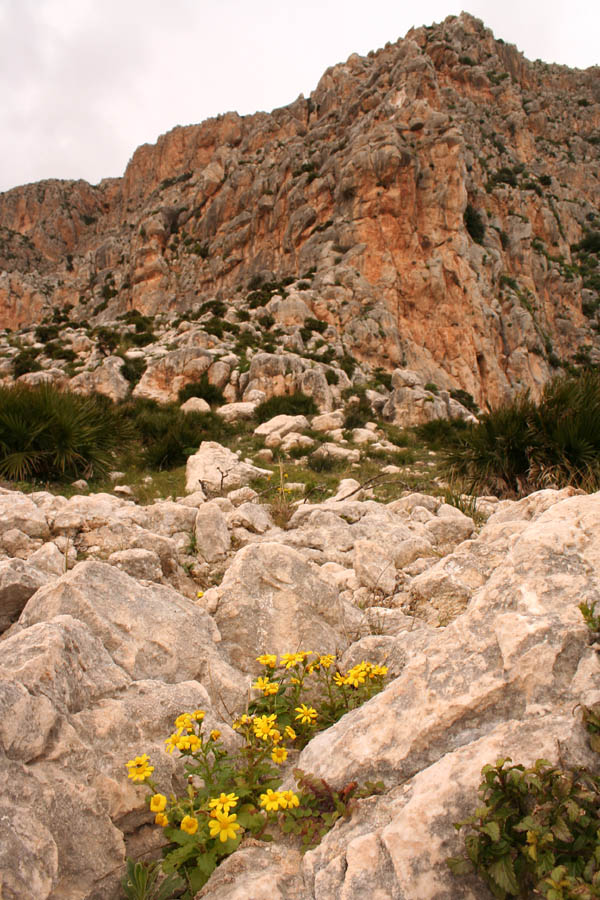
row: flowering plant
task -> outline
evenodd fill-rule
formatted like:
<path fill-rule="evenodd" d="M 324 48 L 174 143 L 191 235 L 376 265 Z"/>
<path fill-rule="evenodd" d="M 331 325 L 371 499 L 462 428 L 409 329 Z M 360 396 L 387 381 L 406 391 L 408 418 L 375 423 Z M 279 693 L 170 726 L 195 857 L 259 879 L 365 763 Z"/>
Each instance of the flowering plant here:
<path fill-rule="evenodd" d="M 205 711 L 184 712 L 175 719 L 173 732 L 165 739 L 165 752 L 181 754 L 188 783 L 186 793 L 178 797 L 161 793 L 152 776 L 155 769 L 146 753 L 127 762 L 129 778 L 148 787 L 147 803 L 157 826 L 163 828 L 166 840 L 163 852 L 162 872 L 177 879 L 185 900 L 192 900 L 224 856 L 236 851 L 245 832 L 263 840 L 273 840 L 267 829 L 277 823 L 284 831 L 301 835 L 305 847 L 314 846 L 340 815 L 350 815 L 350 798 L 367 795 L 380 787 L 368 784 L 366 795 L 354 783 L 336 794 L 326 783 L 294 770 L 303 791 L 281 790 L 282 778 L 278 767 L 287 762 L 289 750 L 306 744 L 312 734 L 338 720 L 345 711 L 353 708 L 382 688 L 387 668 L 363 662 L 343 674 L 335 664 L 334 654 L 319 655 L 306 651 L 283 654 L 278 664 L 275 654 L 264 654 L 257 659 L 266 672 L 252 685 L 261 695 L 232 725 L 243 740 L 233 753 L 224 746 L 219 730 L 204 731 Z"/>
<path fill-rule="evenodd" d="M 278 661 L 275 654 L 263 654 L 256 659 L 264 667 L 265 673 L 256 680 L 252 687 L 262 695 L 250 704 L 249 712 L 266 715 L 275 714 L 280 724 L 296 731 L 296 745 L 301 747 L 305 745 L 315 732 L 325 729 L 336 722 L 347 712 L 361 705 L 383 688 L 388 667 L 362 661 L 345 672 L 340 669 L 335 654 L 317 654 L 309 650 L 283 654 Z M 301 694 L 311 698 L 311 704 L 301 703 Z"/>

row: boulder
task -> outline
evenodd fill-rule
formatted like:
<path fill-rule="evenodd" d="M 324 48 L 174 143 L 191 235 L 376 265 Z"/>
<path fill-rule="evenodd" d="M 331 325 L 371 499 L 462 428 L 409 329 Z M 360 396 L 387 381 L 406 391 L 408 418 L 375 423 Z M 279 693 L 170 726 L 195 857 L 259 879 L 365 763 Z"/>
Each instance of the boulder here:
<path fill-rule="evenodd" d="M 360 451 L 357 449 L 350 449 L 342 447 L 335 443 L 331 442 L 325 442 L 318 447 L 311 456 L 317 459 L 327 459 L 342 462 L 352 463 L 360 461 Z"/>
<path fill-rule="evenodd" d="M 216 413 L 228 423 L 233 423 L 252 419 L 258 403 L 254 402 L 241 402 L 233 402 L 223 405 L 216 410 Z"/>
<path fill-rule="evenodd" d="M 200 488 L 207 493 L 214 494 L 240 487 L 248 483 L 253 479 L 261 476 L 270 474 L 269 470 L 262 469 L 241 460 L 236 454 L 216 442 L 204 441 L 197 452 L 188 458 L 186 466 L 186 491 L 190 493 Z"/>
<path fill-rule="evenodd" d="M 160 582 L 163 574 L 159 556 L 153 551 L 139 548 L 137 549 L 132 548 L 127 550 L 117 551 L 111 554 L 108 558 L 108 562 L 134 578 L 141 580 Z"/>
<path fill-rule="evenodd" d="M 169 587 L 153 584 L 143 586 L 124 572 L 111 565 L 93 561 L 79 563 L 71 572 L 37 592 L 29 601 L 20 617 L 19 624 L 24 627 L 62 615 L 68 615 L 85 623 L 102 642 L 114 661 L 134 680 L 153 679 L 168 682 L 191 680 L 205 681 L 210 670 L 212 690 L 222 691 L 226 703 L 228 695 L 235 694 L 235 705 L 239 705 L 243 692 L 243 682 L 220 658 L 213 643 L 220 638 L 213 619 L 192 602 Z"/>
<path fill-rule="evenodd" d="M 237 507 L 237 509 L 228 516 L 228 524 L 230 528 L 237 527 L 241 527 L 253 533 L 259 534 L 263 534 L 275 526 L 267 507 L 258 503 L 250 502 L 244 502 Z"/>
<path fill-rule="evenodd" d="M 5 631 L 11 624 L 17 620 L 30 597 L 43 585 L 49 581 L 48 574 L 20 559 L 16 558 L 8 560 L 0 561 L 0 633 Z"/>
<path fill-rule="evenodd" d="M 214 358 L 210 351 L 192 347 L 167 352 L 158 359 L 150 361 L 143 375 L 133 391 L 133 397 L 153 399 L 160 403 L 177 402 L 179 390 L 189 383 L 199 381 L 204 373 L 208 372 Z"/>
<path fill-rule="evenodd" d="M 130 390 L 130 384 L 120 372 L 123 362 L 122 357 L 109 356 L 96 368 L 86 370 L 72 377 L 68 383 L 68 388 L 76 393 L 87 394 L 99 393 L 116 402 L 124 401 Z"/>
<path fill-rule="evenodd" d="M 40 538 L 47 540 L 50 535 L 50 529 L 46 515 L 38 507 L 32 498 L 17 491 L 7 490 L 0 490 L 0 533 L 16 529 L 31 538 Z"/>
<path fill-rule="evenodd" d="M 183 413 L 207 413 L 211 411 L 211 408 L 207 401 L 199 397 L 191 397 L 183 403 L 180 408 Z"/>
<path fill-rule="evenodd" d="M 286 435 L 292 432 L 302 431 L 310 426 L 305 416 L 301 415 L 288 415 L 282 414 L 274 417 L 269 420 L 258 425 L 254 430 L 254 434 L 265 438 L 265 443 L 269 446 L 277 446 Z"/>
<path fill-rule="evenodd" d="M 239 551 L 225 574 L 219 590 L 218 605 L 215 616 L 224 645 L 234 666 L 246 672 L 258 672 L 256 657 L 265 652 L 274 653 L 292 652 L 299 648 L 325 653 L 348 646 L 348 638 L 364 621 L 359 611 L 340 600 L 337 588 L 322 577 L 317 567 L 309 563 L 294 549 L 268 541 L 260 544 L 250 544 Z"/>
<path fill-rule="evenodd" d="M 204 504 L 198 508 L 194 525 L 194 531 L 197 554 L 207 562 L 213 562 L 225 556 L 232 546 L 226 518 L 216 502 L 212 501 Z"/>

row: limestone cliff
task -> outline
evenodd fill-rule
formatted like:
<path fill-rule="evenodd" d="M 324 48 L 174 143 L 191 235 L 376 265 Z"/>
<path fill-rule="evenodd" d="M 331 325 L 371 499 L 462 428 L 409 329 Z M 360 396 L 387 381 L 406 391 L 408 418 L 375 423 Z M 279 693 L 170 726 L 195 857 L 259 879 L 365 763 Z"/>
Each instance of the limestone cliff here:
<path fill-rule="evenodd" d="M 230 113 L 194 126 L 180 127 L 136 150 L 123 177 L 99 183 L 46 181 L 0 193 L 0 327 L 18 328 L 68 305 L 73 322 L 105 322 L 134 307 L 147 315 L 193 310 L 213 297 L 231 305 L 261 279 L 271 281 L 316 271 L 303 298 L 309 314 L 335 328 L 345 350 L 356 358 L 387 370 L 408 365 L 444 388 L 462 387 L 480 402 L 495 402 L 524 385 L 537 390 L 559 363 L 575 356 L 600 361 L 597 312 L 600 282 L 597 257 L 576 246 L 600 231 L 600 80 L 598 67 L 582 71 L 528 60 L 468 14 L 410 31 L 405 38 L 363 58 L 356 55 L 326 71 L 313 94 L 272 112 L 243 117 Z"/>

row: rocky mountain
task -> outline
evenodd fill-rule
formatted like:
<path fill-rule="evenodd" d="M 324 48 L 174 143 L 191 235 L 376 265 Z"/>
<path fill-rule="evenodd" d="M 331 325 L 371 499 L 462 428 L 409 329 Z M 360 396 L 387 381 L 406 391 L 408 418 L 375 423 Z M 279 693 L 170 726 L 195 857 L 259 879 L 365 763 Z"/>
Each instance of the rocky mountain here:
<path fill-rule="evenodd" d="M 0 327 L 18 330 L 55 317 L 69 338 L 68 328 L 106 326 L 134 309 L 160 323 L 210 317 L 208 303 L 222 304 L 230 328 L 249 334 L 260 313 L 259 334 L 297 356 L 330 364 L 351 357 L 367 372 L 407 367 L 444 389 L 464 389 L 481 404 L 500 400 L 524 386 L 536 391 L 563 361 L 599 362 L 600 82 L 598 67 L 582 71 L 525 59 L 515 47 L 495 38 L 480 21 L 464 13 L 436 25 L 413 29 L 402 39 L 362 58 L 356 55 L 326 71 L 312 95 L 272 112 L 243 117 L 230 113 L 194 126 L 180 127 L 136 150 L 123 176 L 99 183 L 48 181 L 16 188 L 0 195 Z M 231 373 L 258 348 L 250 342 L 226 345 Z M 100 362 L 87 360 L 78 331 L 80 377 Z M 234 378 L 229 399 L 243 399 Z M 214 345 L 214 324 L 203 346 Z M 323 334 L 310 332 L 315 320 Z"/>

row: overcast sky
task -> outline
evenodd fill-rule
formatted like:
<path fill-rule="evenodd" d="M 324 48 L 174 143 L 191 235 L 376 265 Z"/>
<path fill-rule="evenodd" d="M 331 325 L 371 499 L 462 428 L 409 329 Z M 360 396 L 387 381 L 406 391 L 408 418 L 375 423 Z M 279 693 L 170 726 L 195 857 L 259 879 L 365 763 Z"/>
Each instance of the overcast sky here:
<path fill-rule="evenodd" d="M 121 175 L 135 148 L 179 124 L 190 124 L 231 109 L 246 114 L 281 106 L 314 89 L 324 70 L 355 52 L 364 54 L 404 35 L 412 25 L 429 25 L 461 11 L 461 0 L 423 0 L 409 3 L 404 0 L 195 0 L 0 0 L 0 190 L 46 178 L 83 178 L 95 184 L 103 177 Z M 590 0 L 471 0 L 467 10 L 480 18 L 501 38 L 516 45 L 529 57 L 583 68 L 599 64 L 600 5 Z"/>

